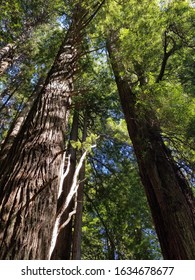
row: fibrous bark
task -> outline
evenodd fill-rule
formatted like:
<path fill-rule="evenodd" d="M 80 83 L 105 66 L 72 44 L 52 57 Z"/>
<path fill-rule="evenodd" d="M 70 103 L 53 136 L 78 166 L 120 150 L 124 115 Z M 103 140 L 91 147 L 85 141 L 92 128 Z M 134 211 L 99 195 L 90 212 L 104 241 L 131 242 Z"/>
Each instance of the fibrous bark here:
<path fill-rule="evenodd" d="M 137 98 L 133 91 L 127 77 L 122 77 L 120 73 L 124 73 L 124 69 L 122 64 L 118 57 L 118 47 L 109 39 L 107 46 L 120 98 L 121 105 L 123 110 L 130 138 L 131 138 L 138 163 L 140 174 L 150 207 L 156 230 L 160 243 L 163 255 L 165 259 L 195 259 L 195 200 L 191 189 L 186 179 L 179 169 L 174 161 L 170 151 L 165 145 L 162 138 L 159 124 L 154 112 L 149 108 L 145 108 L 137 103 Z"/>
<path fill-rule="evenodd" d="M 70 219 L 69 223 L 63 228 L 60 231 L 57 236 L 56 243 L 53 250 L 51 257 L 51 259 L 62 259 L 60 260 L 66 259 L 66 260 L 71 258 L 72 233 L 72 219 Z M 68 167 L 68 173 L 64 180 L 63 185 L 62 191 L 58 200 L 57 214 L 58 213 L 60 212 L 71 189 L 71 188 L 76 167 L 76 149 L 71 146 L 71 144 L 70 143 L 68 148 L 67 153 L 70 157 L 70 164 L 65 166 L 65 171 Z M 75 110 L 73 118 L 72 128 L 70 136 L 70 141 L 77 141 L 78 139 L 78 112 Z M 69 213 L 73 210 L 74 204 L 74 200 L 72 199 L 68 206 L 59 218 L 59 223 L 58 228 L 68 219 L 69 215 Z"/>
<path fill-rule="evenodd" d="M 71 98 L 71 93 L 73 89 L 73 76 L 76 68 L 75 65 L 78 56 L 77 47 L 80 43 L 81 38 L 78 34 L 79 9 L 75 9 L 75 13 L 73 14 L 72 23 L 67 33 L 41 91 L 37 97 L 24 123 L 20 129 L 8 153 L 1 163 L 0 170 L 0 218 L 1 222 L 0 235 L 0 259 L 48 259 L 53 228 L 56 216 L 58 191 L 63 168 L 64 139 Z"/>

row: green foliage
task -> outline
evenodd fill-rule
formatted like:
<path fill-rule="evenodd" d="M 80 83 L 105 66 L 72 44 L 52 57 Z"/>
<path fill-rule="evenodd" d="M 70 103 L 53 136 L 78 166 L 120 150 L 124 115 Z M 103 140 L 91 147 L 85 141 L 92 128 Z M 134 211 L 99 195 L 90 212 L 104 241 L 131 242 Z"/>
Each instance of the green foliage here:
<path fill-rule="evenodd" d="M 36 0 L 24 1 L 26 0 L 2 0 L 0 4 L 0 9 L 1 13 L 0 14 L 0 46 L 6 45 L 8 43 L 13 43 L 15 44 L 18 39 L 31 31 L 31 28 L 47 22 L 56 16 L 58 12 L 60 12 L 64 6 L 63 1 L 59 0 L 55 0 L 51 2 L 50 1 Z"/>
<path fill-rule="evenodd" d="M 122 76 L 128 79 L 136 98 L 137 105 L 143 109 L 143 117 L 146 111 L 150 109 L 155 112 L 162 130 L 162 135 L 166 144 L 170 149 L 179 166 L 185 171 L 185 175 L 192 181 L 192 174 L 195 167 L 195 112 L 194 91 L 195 87 L 194 70 L 195 66 L 194 43 L 194 8 L 188 5 L 188 1 L 150 1 L 126 0 L 120 1 L 108 0 L 89 26 L 85 30 L 86 34 L 82 49 L 82 53 L 79 63 L 78 72 L 75 78 L 72 102 L 72 109 L 78 108 L 79 114 L 79 141 L 71 141 L 72 148 L 77 149 L 80 156 L 80 150 L 88 150 L 89 154 L 86 166 L 86 179 L 82 235 L 82 243 L 83 259 L 157 259 L 161 258 L 159 247 L 146 199 L 141 183 L 136 161 L 126 127 L 125 121 L 122 113 L 115 83 L 108 61 L 106 47 L 106 38 L 114 34 L 120 38 L 117 43 L 118 51 L 118 60 L 123 62 L 124 66 Z M 35 88 L 40 78 L 44 80 L 54 60 L 65 34 L 66 25 L 70 24 L 71 12 L 77 2 L 73 1 L 45 1 L 41 0 L 35 1 L 10 0 L 0 2 L 0 47 L 10 43 L 18 42 L 17 58 L 7 72 L 1 78 L 0 84 L 1 98 L 1 121 L 0 136 L 2 141 L 17 113 L 22 108 Z M 167 61 L 162 80 L 157 83 L 164 56 L 165 40 L 165 33 L 167 42 L 167 52 L 174 50 Z M 82 1 L 82 5 L 88 8 L 88 16 L 93 14 L 94 1 Z M 29 28 L 33 30 L 23 44 L 19 44 L 21 35 Z M 82 131 L 86 118 L 88 129 L 86 141 L 82 142 Z M 98 145 L 94 150 L 90 150 L 94 144 Z"/>
<path fill-rule="evenodd" d="M 14 49 L 14 53 L 7 57 L 12 60 L 11 65 L 5 74 L 0 77 L 1 85 L 0 91 L 1 97 L 0 115 L 2 120 L 1 125 L 1 130 L 3 137 L 6 135 L 12 121 L 28 100 L 36 86 L 41 80 L 43 82 L 53 62 L 64 35 L 56 18 L 60 9 L 62 8 L 62 2 L 57 0 L 51 3 L 43 4 L 43 1 L 21 1 L 2 1 L 2 12 L 0 16 L 1 25 L 0 36 L 0 46 L 4 46 L 7 43 L 13 43 Z"/>
<path fill-rule="evenodd" d="M 121 120 L 117 123 L 113 118 L 109 117 L 107 120 L 107 135 L 109 135 L 115 139 L 116 139 L 121 142 L 127 142 L 125 143 L 130 144 L 130 141 L 129 136 L 127 130 L 126 123 L 124 119 L 119 119 Z"/>
<path fill-rule="evenodd" d="M 92 170 L 88 169 L 91 175 L 89 176 L 87 189 L 85 189 L 86 195 L 85 209 L 84 213 L 82 234 L 83 258 L 88 259 L 159 259 L 160 255 L 158 246 L 152 225 L 149 210 L 147 204 L 139 178 L 137 169 L 133 157 L 126 157 L 132 154 L 131 147 L 125 146 L 121 143 L 117 142 L 111 147 L 110 142 L 104 139 L 92 159 L 90 159 Z M 120 153 L 120 159 L 116 159 Z M 93 245 L 96 250 L 93 251 Z"/>
<path fill-rule="evenodd" d="M 78 140 L 79 141 L 70 140 L 70 143 L 73 148 L 78 150 L 82 150 L 81 149 L 85 151 L 90 152 L 92 148 L 94 148 L 96 146 L 96 142 L 99 137 L 99 136 L 95 135 L 97 134 L 90 133 L 90 135 L 86 137 L 86 141 L 82 142 Z"/>
<path fill-rule="evenodd" d="M 0 6 L 0 12 L 1 10 L 0 17 L 0 27 L 1 25 L 0 34 L 0 45 L 6 42 L 10 42 L 9 43 L 13 42 L 14 38 L 18 36 L 18 34 L 22 29 L 22 22 L 23 12 L 20 1 L 14 0 L 13 1 L 9 0 L 2 0 Z"/>
<path fill-rule="evenodd" d="M 187 139 L 186 135 L 190 135 L 189 132 L 194 114 L 194 29 L 194 18 L 195 14 L 194 9 L 189 3 L 189 1 L 141 1 L 131 0 L 133 1 L 109 1 L 109 10 L 106 14 L 106 20 L 101 25 L 101 32 L 113 38 L 120 37 L 115 45 L 117 46 L 118 55 L 117 59 L 122 62 L 125 67 L 120 74 L 131 83 L 132 89 L 136 96 L 136 105 L 142 108 L 142 115 L 138 116 L 141 120 L 146 112 L 150 109 L 155 112 L 161 125 L 162 133 L 178 164 L 188 170 L 194 167 L 194 152 L 195 148 L 191 138 Z M 162 74 L 162 81 L 157 84 L 157 79 L 162 69 L 163 62 L 166 66 Z M 166 57 L 169 52 L 168 59 Z"/>

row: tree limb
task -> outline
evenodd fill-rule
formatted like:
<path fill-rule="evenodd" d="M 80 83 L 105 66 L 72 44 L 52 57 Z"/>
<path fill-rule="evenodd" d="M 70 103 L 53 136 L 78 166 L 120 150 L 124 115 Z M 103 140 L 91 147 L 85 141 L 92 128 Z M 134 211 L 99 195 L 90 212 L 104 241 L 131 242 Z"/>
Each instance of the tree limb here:
<path fill-rule="evenodd" d="M 177 49 L 175 40 L 171 37 L 169 35 L 169 40 L 170 38 L 173 43 L 173 47 L 168 51 L 167 50 L 169 44 L 167 40 L 168 39 L 167 32 L 166 30 L 164 33 L 164 53 L 162 62 L 160 72 L 156 80 L 156 83 L 159 83 L 163 79 L 165 71 L 169 57 L 174 53 L 176 49 Z"/>

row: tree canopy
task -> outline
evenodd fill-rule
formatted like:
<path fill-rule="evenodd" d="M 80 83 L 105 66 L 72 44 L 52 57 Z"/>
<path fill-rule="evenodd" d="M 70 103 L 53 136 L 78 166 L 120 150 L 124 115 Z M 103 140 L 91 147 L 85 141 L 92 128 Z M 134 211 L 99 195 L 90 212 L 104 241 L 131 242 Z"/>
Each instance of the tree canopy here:
<path fill-rule="evenodd" d="M 116 72 L 113 68 L 114 61 L 118 64 L 118 78 L 130 87 L 135 104 L 133 108 L 139 113 L 135 122 L 144 125 L 143 129 L 148 129 L 148 124 L 159 129 L 159 133 L 177 168 L 183 175 L 194 194 L 195 180 L 194 176 L 195 166 L 195 96 L 194 92 L 195 44 L 195 14 L 193 1 L 174 0 L 170 1 L 153 0 L 149 1 L 143 0 L 69 1 L 63 0 L 47 1 L 3 0 L 0 5 L 0 134 L 1 147 L 0 158 L 2 171 L 4 168 L 4 161 L 11 148 L 6 144 L 14 145 L 10 135 L 18 138 L 35 106 L 36 100 L 40 100 L 46 91 L 50 73 L 53 80 L 60 75 L 53 83 L 59 91 L 59 96 L 63 95 L 59 85 L 67 78 L 71 101 L 62 101 L 60 106 L 67 106 L 64 115 L 63 137 L 65 156 L 64 171 L 68 171 L 68 154 L 74 156 L 73 174 L 75 174 L 85 151 L 86 155 L 83 173 L 76 177 L 68 178 L 64 190 L 70 191 L 67 186 L 76 179 L 78 187 L 82 182 L 82 207 L 79 220 L 82 215 L 81 243 L 81 259 L 159 259 L 163 258 L 153 220 L 154 220 L 143 186 L 143 180 L 140 169 L 140 163 L 133 140 L 129 138 L 125 115 L 118 92 Z M 64 237 L 70 244 L 69 258 L 73 258 L 73 251 L 78 213 L 75 209 L 79 202 L 77 189 L 64 222 L 69 214 L 71 221 L 64 229 Z M 43 100 L 36 108 L 37 114 L 43 110 L 41 120 L 47 124 L 51 108 L 47 111 L 49 101 L 56 105 L 59 111 L 58 100 L 48 94 L 48 100 L 42 109 Z M 152 145 L 144 138 L 142 158 L 146 157 L 147 151 L 143 149 Z M 69 67 L 68 63 L 72 64 L 71 75 L 61 73 L 63 67 Z M 114 59 L 109 51 L 109 44 L 113 48 Z M 62 128 L 61 121 L 56 129 L 56 134 Z M 60 63 L 66 55 L 66 64 Z M 75 9 L 80 9 L 81 14 L 76 14 Z M 77 125 L 75 126 L 74 117 L 76 113 Z M 76 129 L 75 136 L 70 132 Z M 70 47 L 72 51 L 64 52 Z M 153 132 L 147 131 L 148 135 Z M 43 129 L 42 124 L 39 129 Z"/>

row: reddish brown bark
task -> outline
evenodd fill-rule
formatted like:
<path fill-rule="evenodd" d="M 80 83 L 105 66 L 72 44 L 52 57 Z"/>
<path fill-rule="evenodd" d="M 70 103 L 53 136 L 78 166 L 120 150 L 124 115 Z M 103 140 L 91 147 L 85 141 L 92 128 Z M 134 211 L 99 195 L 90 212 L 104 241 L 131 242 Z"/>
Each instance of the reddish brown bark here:
<path fill-rule="evenodd" d="M 161 135 L 161 131 L 156 117 L 153 111 L 147 107 L 147 109 L 137 103 L 137 98 L 132 89 L 127 79 L 119 74 L 124 71 L 123 67 L 116 57 L 118 53 L 116 47 L 113 43 L 109 42 L 108 49 L 122 107 L 126 121 L 129 134 L 133 144 L 134 150 L 137 158 L 141 179 L 146 193 L 153 218 L 156 230 L 160 243 L 163 255 L 165 259 L 195 259 L 195 199 L 186 179 L 177 166 L 172 157 L 171 153 L 164 143 Z"/>
<path fill-rule="evenodd" d="M 0 236 L 0 259 L 48 259 L 53 228 L 56 216 L 58 190 L 63 162 L 64 140 L 73 84 L 72 78 L 76 68 L 75 65 L 78 56 L 77 47 L 79 45 L 81 38 L 78 34 L 77 24 L 79 19 L 77 10 L 73 17 L 72 24 L 67 34 L 41 91 L 34 103 L 26 119 L 5 158 L 1 161 L 0 172 L 0 217 L 1 221 Z"/>

